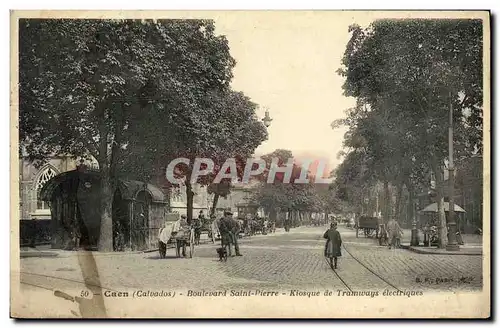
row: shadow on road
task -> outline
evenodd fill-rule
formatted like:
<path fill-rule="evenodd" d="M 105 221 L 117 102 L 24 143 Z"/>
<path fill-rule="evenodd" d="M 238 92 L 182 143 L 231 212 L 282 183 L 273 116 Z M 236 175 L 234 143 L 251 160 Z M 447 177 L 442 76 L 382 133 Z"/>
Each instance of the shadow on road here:
<path fill-rule="evenodd" d="M 145 257 L 145 259 L 152 260 L 168 260 L 177 259 L 181 259 L 184 257 L 178 257 L 174 255 L 166 255 L 166 257 L 165 258 L 161 258 L 159 255 L 155 255 L 153 256 L 149 256 Z"/>

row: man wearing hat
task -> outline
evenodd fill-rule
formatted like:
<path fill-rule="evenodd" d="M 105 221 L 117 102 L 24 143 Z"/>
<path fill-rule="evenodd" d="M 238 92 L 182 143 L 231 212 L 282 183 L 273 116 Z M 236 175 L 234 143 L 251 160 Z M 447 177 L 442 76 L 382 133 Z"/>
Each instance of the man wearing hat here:
<path fill-rule="evenodd" d="M 176 246 L 177 252 L 180 255 L 182 249 L 182 256 L 186 257 L 186 241 L 182 238 L 187 231 L 189 230 L 189 226 L 187 222 L 187 216 L 185 215 L 181 215 L 181 218 L 175 223 L 173 227 L 172 232 L 177 238 L 175 238 L 176 242 Z"/>
<path fill-rule="evenodd" d="M 232 249 L 230 244 L 234 244 L 236 256 L 242 256 L 239 250 L 238 240 L 237 235 L 239 232 L 240 226 L 238 222 L 232 218 L 233 213 L 229 211 L 224 211 L 224 217 L 221 219 L 219 228 L 221 235 L 221 240 L 224 247 L 225 241 L 229 243 L 229 248 Z M 231 253 L 229 249 L 229 254 Z"/>

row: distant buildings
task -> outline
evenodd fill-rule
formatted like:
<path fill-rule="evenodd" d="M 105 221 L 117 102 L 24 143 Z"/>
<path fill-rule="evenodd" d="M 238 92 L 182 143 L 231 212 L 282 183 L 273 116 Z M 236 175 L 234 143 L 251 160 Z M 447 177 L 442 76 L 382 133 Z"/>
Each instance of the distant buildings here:
<path fill-rule="evenodd" d="M 219 197 L 215 211 L 219 217 L 223 211 L 228 210 L 233 212 L 235 216 L 240 215 L 244 215 L 245 208 L 252 205 L 252 193 L 257 186 L 253 183 L 249 184 L 236 184 L 232 186 L 230 194 L 226 197 Z M 193 215 L 197 216 L 201 210 L 207 215 L 210 211 L 213 205 L 214 194 L 208 194 L 207 187 L 195 184 L 193 187 L 194 196 L 193 205 Z M 171 188 L 170 193 L 170 211 L 179 213 L 180 214 L 187 214 L 187 198 L 185 186 L 181 185 L 180 187 Z M 262 211 L 258 211 L 263 215 Z"/>
<path fill-rule="evenodd" d="M 218 202 L 217 211 L 229 210 L 233 212 L 235 216 L 243 217 L 247 214 L 254 214 L 256 211 L 260 216 L 264 216 L 263 209 L 256 204 L 252 201 L 253 197 L 255 191 L 259 184 L 255 182 L 251 182 L 249 183 L 242 183 L 234 184 L 231 189 L 231 193 L 225 198 L 221 197 Z"/>

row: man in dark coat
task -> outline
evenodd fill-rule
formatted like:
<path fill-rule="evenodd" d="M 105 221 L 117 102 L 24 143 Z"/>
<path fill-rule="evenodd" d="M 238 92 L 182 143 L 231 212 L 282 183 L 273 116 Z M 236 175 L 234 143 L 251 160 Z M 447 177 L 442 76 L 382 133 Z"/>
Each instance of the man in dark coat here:
<path fill-rule="evenodd" d="M 337 269 L 337 258 L 341 256 L 341 249 L 342 241 L 341 236 L 337 229 L 337 222 L 332 222 L 329 229 L 324 233 L 323 238 L 327 239 L 325 247 L 325 251 L 324 253 L 325 257 L 329 258 L 333 257 L 334 261 L 334 269 Z"/>
<path fill-rule="evenodd" d="M 238 240 L 238 234 L 241 227 L 238 221 L 232 218 L 232 212 L 226 211 L 223 217 L 220 222 L 219 228 L 221 235 L 221 240 L 223 248 L 228 241 L 230 244 L 234 244 L 236 256 L 242 256 L 239 249 Z M 230 249 L 231 251 L 231 246 L 229 246 L 229 255 L 231 254 Z"/>
<path fill-rule="evenodd" d="M 287 216 L 286 215 L 284 222 L 284 228 L 286 232 L 289 232 L 290 228 L 290 218 Z"/>

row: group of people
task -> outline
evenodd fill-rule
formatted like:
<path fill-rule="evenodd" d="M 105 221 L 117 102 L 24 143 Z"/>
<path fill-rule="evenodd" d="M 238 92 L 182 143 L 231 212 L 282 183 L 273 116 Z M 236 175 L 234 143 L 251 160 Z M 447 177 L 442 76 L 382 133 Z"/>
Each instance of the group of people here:
<path fill-rule="evenodd" d="M 240 223 L 244 226 L 243 231 L 246 236 L 251 236 L 256 234 L 259 232 L 264 235 L 268 233 L 274 233 L 276 230 L 276 225 L 274 221 L 270 221 L 267 217 L 259 217 L 257 213 L 253 218 L 249 213 L 246 218 L 239 219 Z"/>
<path fill-rule="evenodd" d="M 199 242 L 202 227 L 206 222 L 202 211 L 200 215 L 189 223 L 186 215 L 181 215 L 180 220 L 175 223 L 172 229 L 172 232 L 175 236 L 177 252 L 179 255 L 186 256 L 186 250 L 187 240 L 183 237 L 193 226 L 195 234 L 195 244 Z M 237 219 L 233 219 L 233 212 L 226 211 L 221 219 L 217 223 L 221 239 L 221 243 L 223 247 L 228 247 L 228 255 L 231 256 L 231 248 L 234 247 L 236 256 L 242 256 L 239 249 L 238 240 L 238 235 L 241 229 L 241 226 Z M 210 217 L 215 220 L 214 216 Z"/>

